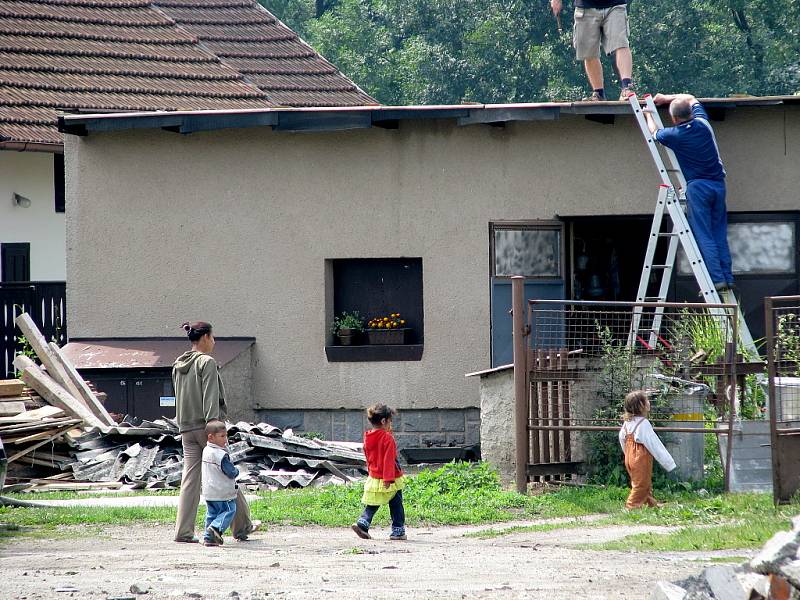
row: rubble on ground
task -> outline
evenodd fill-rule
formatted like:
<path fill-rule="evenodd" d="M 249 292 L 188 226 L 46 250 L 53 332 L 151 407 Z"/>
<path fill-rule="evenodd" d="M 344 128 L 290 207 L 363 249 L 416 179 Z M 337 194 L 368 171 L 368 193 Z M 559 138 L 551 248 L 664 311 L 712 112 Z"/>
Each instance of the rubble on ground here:
<path fill-rule="evenodd" d="M 104 394 L 99 394 L 85 381 L 54 344 L 48 344 L 28 316 L 23 313 L 16 320 L 42 364 L 38 365 L 28 356 L 18 355 L 14 362 L 22 379 L 0 380 L 0 435 L 6 448 L 9 465 L 5 491 L 37 490 L 44 491 L 129 487 L 153 489 L 179 487 L 183 465 L 181 440 L 176 421 L 166 418 L 150 421 L 142 421 L 129 416 L 113 418 L 103 407 Z M 348 482 L 367 473 L 361 444 L 308 439 L 265 423 L 255 424 L 241 422 L 227 425 L 232 461 L 240 469 L 239 483 L 250 489 L 273 489 Z"/>
<path fill-rule="evenodd" d="M 701 575 L 673 583 L 659 581 L 649 598 L 656 600 L 800 600 L 800 556 L 798 552 L 800 545 L 800 515 L 792 519 L 793 528 L 789 531 L 779 531 L 766 543 L 758 554 L 749 561 L 740 565 L 717 565 L 706 568 Z"/>

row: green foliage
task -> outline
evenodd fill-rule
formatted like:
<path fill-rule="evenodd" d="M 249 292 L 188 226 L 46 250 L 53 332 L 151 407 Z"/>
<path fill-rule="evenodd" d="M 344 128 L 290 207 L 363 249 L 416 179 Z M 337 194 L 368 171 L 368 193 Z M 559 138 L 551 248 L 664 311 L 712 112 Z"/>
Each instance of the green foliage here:
<path fill-rule="evenodd" d="M 24 335 L 14 337 L 18 348 L 14 356 L 23 355 L 29 358 L 38 364 L 39 360 L 30 343 Z M 22 374 L 17 368 L 14 373 L 18 377 Z"/>
<path fill-rule="evenodd" d="M 359 332 L 364 330 L 364 318 L 362 318 L 357 310 L 352 312 L 342 312 L 341 316 L 336 316 L 334 318 L 331 330 L 334 335 L 338 335 L 340 330 L 346 328 L 352 329 Z"/>
<path fill-rule="evenodd" d="M 491 102 L 521 102 L 580 99 L 589 88 L 581 65 L 575 61 L 571 41 L 571 4 L 567 1 L 561 19 L 565 32 L 560 35 L 547 1 L 489 0 L 325 0 L 320 12 L 317 0 L 260 0 L 267 8 L 294 28 L 315 48 L 381 103 L 392 104 L 456 103 L 464 101 Z M 700 97 L 709 96 L 791 94 L 800 91 L 799 35 L 800 5 L 796 0 L 652 0 L 629 3 L 632 51 L 634 55 L 634 77 L 640 89 L 653 92 L 689 91 Z M 611 91 L 615 83 L 609 59 L 605 56 L 606 86 Z"/>

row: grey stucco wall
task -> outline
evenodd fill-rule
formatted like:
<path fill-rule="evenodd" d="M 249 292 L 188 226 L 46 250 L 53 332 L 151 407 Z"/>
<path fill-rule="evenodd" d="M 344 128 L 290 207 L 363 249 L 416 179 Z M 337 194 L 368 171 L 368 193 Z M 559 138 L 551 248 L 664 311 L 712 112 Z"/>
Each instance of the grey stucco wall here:
<path fill-rule="evenodd" d="M 251 346 L 219 370 L 224 383 L 227 398 L 226 402 L 228 409 L 228 420 L 234 422 L 242 420 L 253 422 L 255 415 L 252 405 L 253 391 L 252 368 L 253 356 L 252 352 L 253 346 Z"/>
<path fill-rule="evenodd" d="M 510 486 L 515 482 L 516 448 L 514 409 L 514 369 L 510 368 L 505 370 L 488 373 L 480 376 L 480 390 L 481 422 L 480 435 L 482 460 L 489 462 L 497 471 L 504 485 Z"/>
<path fill-rule="evenodd" d="M 654 207 L 658 178 L 632 117 L 620 117 L 614 126 L 595 124 L 577 116 L 553 122 L 511 123 L 504 129 L 436 121 L 401 122 L 399 131 L 379 129 L 295 134 L 260 128 L 184 135 L 148 130 L 67 138 L 67 272 L 71 334 L 78 336 L 172 336 L 186 319 L 212 320 L 219 335 L 254 335 L 253 382 L 255 408 L 358 409 L 380 400 L 401 409 L 478 407 L 478 382 L 462 374 L 489 367 L 489 316 L 488 223 L 501 220 L 550 219 L 557 215 L 650 214 Z M 328 363 L 323 349 L 327 331 L 325 258 L 422 256 L 425 317 L 425 350 L 420 362 Z M 734 109 L 715 127 L 729 175 L 731 210 L 793 210 L 798 207 L 800 131 L 800 111 L 790 108 Z"/>

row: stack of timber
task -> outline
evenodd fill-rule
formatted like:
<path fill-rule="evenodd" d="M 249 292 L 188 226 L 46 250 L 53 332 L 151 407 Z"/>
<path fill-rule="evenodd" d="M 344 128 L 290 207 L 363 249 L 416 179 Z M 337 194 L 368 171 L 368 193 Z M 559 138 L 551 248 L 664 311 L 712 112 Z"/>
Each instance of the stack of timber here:
<path fill-rule="evenodd" d="M 98 395 L 65 358 L 57 345 L 47 343 L 28 315 L 22 313 L 15 322 L 28 340 L 42 366 L 26 356 L 18 355 L 14 362 L 22 380 L 9 380 L 0 384 L 0 400 L 11 397 L 7 416 L 0 416 L 0 434 L 9 457 L 8 489 L 21 491 L 44 490 L 91 489 L 101 487 L 156 488 L 179 487 L 183 465 L 182 447 L 177 425 L 171 418 L 144 422 L 126 415 L 118 424 L 105 409 Z M 239 483 L 251 489 L 272 489 L 348 482 L 367 473 L 361 444 L 306 439 L 265 423 L 256 425 L 241 422 L 228 425 L 231 456 L 240 471 Z"/>

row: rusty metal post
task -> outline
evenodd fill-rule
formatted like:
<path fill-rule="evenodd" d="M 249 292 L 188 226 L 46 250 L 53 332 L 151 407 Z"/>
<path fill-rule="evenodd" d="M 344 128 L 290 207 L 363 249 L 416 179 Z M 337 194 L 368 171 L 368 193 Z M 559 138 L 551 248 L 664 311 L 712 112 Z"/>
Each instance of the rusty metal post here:
<path fill-rule="evenodd" d="M 729 404 L 728 408 L 729 412 L 727 442 L 726 452 L 727 456 L 724 473 L 724 492 L 730 492 L 733 452 L 733 447 L 734 427 L 736 415 L 735 410 L 735 403 L 737 395 L 736 390 L 735 363 L 736 357 L 735 342 L 727 342 L 725 349 L 725 358 L 729 368 L 725 369 L 730 373 L 728 381 L 728 387 L 726 390 L 726 394 L 729 398 Z M 736 326 L 736 315 L 733 316 L 733 338 L 735 341 L 737 335 Z M 727 391 L 729 388 L 730 394 Z"/>
<path fill-rule="evenodd" d="M 777 401 L 775 383 L 777 374 L 776 355 L 777 349 L 776 347 L 774 301 L 772 297 L 765 297 L 764 302 L 765 309 L 766 341 L 766 347 L 768 370 L 768 398 L 770 429 L 770 439 L 773 479 L 773 501 L 775 506 L 779 505 L 781 496 L 780 483 L 780 452 L 777 428 Z"/>
<path fill-rule="evenodd" d="M 515 275 L 512 279 L 512 308 L 514 383 L 515 446 L 515 480 L 517 492 L 526 495 L 528 479 L 527 471 L 529 442 L 528 435 L 528 406 L 527 381 L 528 380 L 525 332 L 524 277 Z"/>

